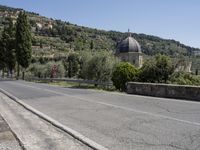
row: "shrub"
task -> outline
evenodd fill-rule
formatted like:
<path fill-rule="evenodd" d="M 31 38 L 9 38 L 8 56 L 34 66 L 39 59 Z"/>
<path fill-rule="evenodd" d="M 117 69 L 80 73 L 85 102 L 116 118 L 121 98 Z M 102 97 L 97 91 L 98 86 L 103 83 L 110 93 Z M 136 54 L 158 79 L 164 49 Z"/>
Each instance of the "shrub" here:
<path fill-rule="evenodd" d="M 64 77 L 65 73 L 65 69 L 63 64 L 60 60 L 60 62 L 47 62 L 49 63 L 45 64 L 46 72 L 45 76 L 49 78 L 53 77 L 52 75 L 52 69 L 55 65 L 56 67 L 55 72 L 55 76 L 53 76 L 56 78 L 60 78 Z"/>
<path fill-rule="evenodd" d="M 110 81 L 111 79 L 114 66 L 119 63 L 119 59 L 116 58 L 112 53 L 107 51 L 93 52 L 87 51 L 87 52 L 81 55 L 80 63 L 81 69 L 80 73 L 80 77 L 84 79 L 93 80 L 102 82 L 106 81 Z"/>
<path fill-rule="evenodd" d="M 90 59 L 91 61 L 92 56 L 92 52 L 90 51 L 80 51 L 79 54 L 81 56 L 80 59 L 80 72 L 79 77 L 83 79 L 88 79 L 88 73 L 89 75 L 88 70 L 88 66 Z"/>
<path fill-rule="evenodd" d="M 137 81 L 138 69 L 129 63 L 127 62 L 123 62 L 121 63 L 116 66 L 112 75 L 112 79 L 113 83 L 116 88 L 117 89 L 121 91 L 125 91 L 126 87 L 126 82 L 131 81 Z"/>
<path fill-rule="evenodd" d="M 166 83 L 169 78 L 169 77 L 173 72 L 173 67 L 171 59 L 167 56 L 163 55 L 156 55 L 154 58 L 146 61 L 141 69 L 140 73 L 140 77 L 141 81 L 146 82 L 156 82 L 160 83 L 164 82 Z"/>
<path fill-rule="evenodd" d="M 62 62 L 61 61 L 59 62 L 49 62 L 46 64 L 35 63 L 31 65 L 27 71 L 29 72 L 29 75 L 30 77 L 32 73 L 32 76 L 40 78 L 48 78 L 52 77 L 52 68 L 55 64 L 56 68 L 55 72 L 55 78 L 60 78 L 64 77 L 65 71 L 64 67 Z"/>
<path fill-rule="evenodd" d="M 194 75 L 189 73 L 181 72 L 176 72 L 173 74 L 172 75 L 169 80 L 169 83 L 173 84 L 188 85 L 195 85 L 199 86 L 200 84 L 200 76 Z"/>
<path fill-rule="evenodd" d="M 39 63 L 33 63 L 35 64 L 31 64 L 27 71 L 29 73 L 29 77 L 32 76 L 40 78 L 44 78 L 46 73 L 46 69 L 44 65 L 42 65 Z"/>
<path fill-rule="evenodd" d="M 113 69 L 116 63 L 118 63 L 118 61 L 110 52 L 102 51 L 103 52 L 98 52 L 92 57 L 88 63 L 88 69 L 87 67 L 88 73 L 87 78 L 91 80 L 100 81 L 100 82 L 109 81 L 111 80 Z"/>

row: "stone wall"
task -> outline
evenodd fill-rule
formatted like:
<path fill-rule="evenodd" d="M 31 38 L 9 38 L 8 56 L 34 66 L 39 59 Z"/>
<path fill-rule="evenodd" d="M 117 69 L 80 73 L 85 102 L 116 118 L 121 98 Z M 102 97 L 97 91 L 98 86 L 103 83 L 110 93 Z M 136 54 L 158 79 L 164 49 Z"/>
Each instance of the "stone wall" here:
<path fill-rule="evenodd" d="M 163 84 L 145 83 L 128 82 L 127 85 L 127 93 L 130 94 L 144 95 L 149 96 L 162 97 L 179 99 L 183 99 L 200 101 L 200 86 L 191 86 L 177 85 Z"/>

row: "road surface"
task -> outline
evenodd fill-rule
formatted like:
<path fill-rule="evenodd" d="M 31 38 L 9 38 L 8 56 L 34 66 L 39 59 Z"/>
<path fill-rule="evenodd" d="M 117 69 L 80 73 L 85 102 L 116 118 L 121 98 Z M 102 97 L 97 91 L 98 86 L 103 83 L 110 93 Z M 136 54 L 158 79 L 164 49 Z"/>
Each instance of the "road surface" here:
<path fill-rule="evenodd" d="M 158 98 L 123 94 L 123 93 L 99 91 L 83 89 L 59 87 L 21 81 L 0 81 L 0 88 L 4 89 L 20 99 L 24 102 L 47 115 L 98 143 L 107 148 L 113 150 L 130 150 L 134 149 L 139 150 L 161 150 L 159 149 L 168 150 L 200 150 L 200 103 L 173 99 Z"/>

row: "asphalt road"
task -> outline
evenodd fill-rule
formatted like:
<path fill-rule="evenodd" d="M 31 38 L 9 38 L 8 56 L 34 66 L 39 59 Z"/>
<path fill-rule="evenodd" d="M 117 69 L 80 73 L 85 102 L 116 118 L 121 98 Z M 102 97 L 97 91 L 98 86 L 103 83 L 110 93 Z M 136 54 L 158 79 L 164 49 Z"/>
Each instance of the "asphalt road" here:
<path fill-rule="evenodd" d="M 200 150 L 200 103 L 173 99 L 157 98 L 125 94 L 113 92 L 107 92 L 91 90 L 71 88 L 64 88 L 20 81 L 0 81 L 0 88 L 4 89 L 33 107 L 55 119 L 65 125 L 79 132 L 94 141 L 104 146 L 109 149 L 118 150 L 136 150 Z"/>

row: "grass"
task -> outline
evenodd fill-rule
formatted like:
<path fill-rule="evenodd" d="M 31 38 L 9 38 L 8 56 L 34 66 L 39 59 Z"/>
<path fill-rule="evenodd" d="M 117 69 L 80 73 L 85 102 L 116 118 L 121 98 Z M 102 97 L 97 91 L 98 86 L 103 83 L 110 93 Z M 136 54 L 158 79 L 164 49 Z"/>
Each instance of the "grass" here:
<path fill-rule="evenodd" d="M 35 81 L 33 82 L 40 83 L 46 83 L 46 84 L 58 86 L 63 87 L 73 88 L 88 89 L 99 90 L 112 91 L 116 91 L 115 87 L 111 86 L 108 87 L 104 86 L 96 86 L 92 84 L 76 83 L 69 82 L 59 81 L 48 82 L 47 80 L 47 82 L 43 81 Z"/>

